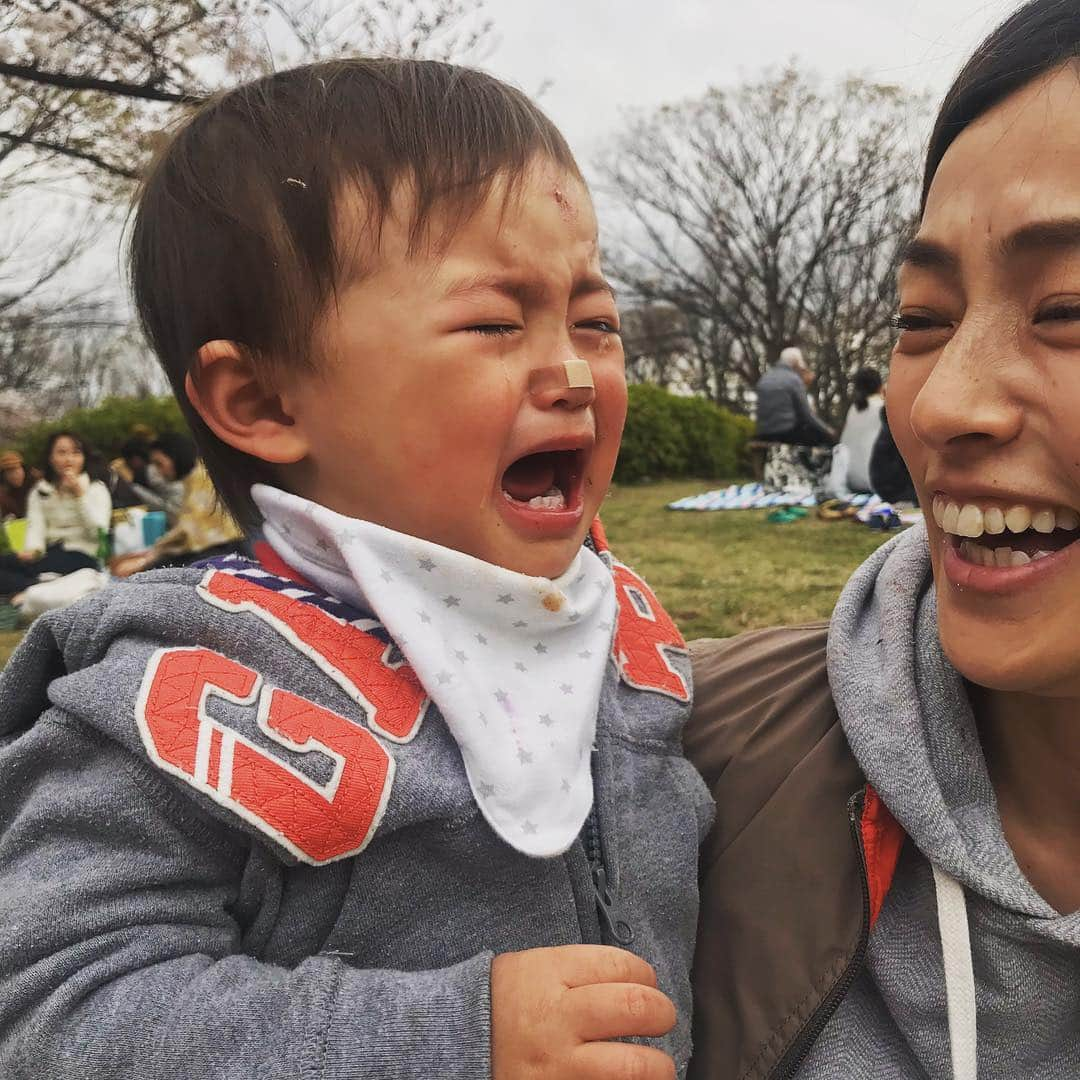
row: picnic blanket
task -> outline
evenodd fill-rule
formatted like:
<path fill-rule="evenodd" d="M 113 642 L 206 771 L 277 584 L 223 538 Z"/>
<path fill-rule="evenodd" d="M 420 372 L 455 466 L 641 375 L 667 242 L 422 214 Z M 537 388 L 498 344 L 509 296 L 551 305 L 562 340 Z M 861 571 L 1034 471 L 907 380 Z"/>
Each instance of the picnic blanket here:
<path fill-rule="evenodd" d="M 667 504 L 667 509 L 683 511 L 706 511 L 771 509 L 787 507 L 814 508 L 821 501 L 816 493 L 803 488 L 775 489 L 756 481 L 712 490 L 683 498 Z M 908 504 L 891 504 L 873 494 L 857 494 L 843 501 L 842 505 L 854 508 L 850 516 L 864 525 L 879 526 L 883 520 L 892 528 L 898 525 L 910 525 L 922 520 L 923 515 L 921 510 Z M 824 499 L 827 505 L 821 513 L 824 517 L 830 505 L 840 505 L 839 501 Z M 840 516 L 827 515 L 836 520 L 842 520 Z"/>
<path fill-rule="evenodd" d="M 759 509 L 789 506 L 815 507 L 818 501 L 817 494 L 808 488 L 796 487 L 782 489 L 769 487 L 759 482 L 733 484 L 726 488 L 712 490 L 696 495 L 685 497 L 668 504 L 668 509 L 704 511 Z"/>

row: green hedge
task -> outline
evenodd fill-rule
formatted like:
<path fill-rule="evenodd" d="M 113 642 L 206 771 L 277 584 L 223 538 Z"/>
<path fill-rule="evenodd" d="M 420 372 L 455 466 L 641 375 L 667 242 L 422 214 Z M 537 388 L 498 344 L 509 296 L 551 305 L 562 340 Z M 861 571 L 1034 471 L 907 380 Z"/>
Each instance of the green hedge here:
<path fill-rule="evenodd" d="M 753 433 L 753 421 L 724 409 L 703 398 L 674 395 L 654 385 L 642 384 L 629 387 L 629 406 L 622 444 L 614 477 L 621 483 L 636 483 L 644 480 L 688 476 L 707 478 L 731 477 L 746 470 L 746 443 Z"/>
<path fill-rule="evenodd" d="M 726 478 L 746 471 L 745 443 L 753 434 L 753 422 L 699 397 L 677 396 L 651 384 L 629 386 L 628 416 L 615 474 L 616 481 L 629 484 L 651 479 L 683 477 Z M 141 399 L 110 398 L 93 408 L 72 410 L 59 418 L 32 427 L 19 440 L 18 447 L 30 462 L 40 464 L 49 435 L 56 430 L 73 430 L 109 459 L 117 454 L 136 424 L 146 424 L 158 433 L 186 430 L 185 422 L 173 397 Z"/>
<path fill-rule="evenodd" d="M 71 430 L 89 442 L 92 447 L 108 458 L 116 457 L 122 444 L 129 439 L 134 425 L 143 423 L 159 434 L 167 432 L 186 432 L 187 427 L 173 396 L 139 399 L 111 398 L 92 408 L 72 410 L 55 420 L 43 422 L 29 429 L 19 440 L 19 448 L 30 463 L 42 465 L 45 446 L 50 434 L 59 430 Z"/>

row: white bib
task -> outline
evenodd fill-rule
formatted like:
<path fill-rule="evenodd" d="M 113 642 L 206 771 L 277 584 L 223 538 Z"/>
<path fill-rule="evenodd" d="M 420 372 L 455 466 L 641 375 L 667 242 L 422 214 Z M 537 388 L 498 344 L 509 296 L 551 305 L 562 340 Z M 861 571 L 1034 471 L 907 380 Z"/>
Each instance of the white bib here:
<path fill-rule="evenodd" d="M 286 563 L 331 595 L 371 612 L 390 634 L 441 713 L 459 747 L 476 803 L 495 832 L 514 848 L 533 857 L 562 854 L 576 839 L 591 809 L 593 793 L 590 763 L 599 700 L 616 621 L 616 599 L 611 571 L 595 553 L 583 547 L 565 574 L 555 580 L 516 573 L 442 546 L 363 521 L 352 519 L 275 488 L 256 484 L 251 493 L 265 520 L 265 538 Z"/>

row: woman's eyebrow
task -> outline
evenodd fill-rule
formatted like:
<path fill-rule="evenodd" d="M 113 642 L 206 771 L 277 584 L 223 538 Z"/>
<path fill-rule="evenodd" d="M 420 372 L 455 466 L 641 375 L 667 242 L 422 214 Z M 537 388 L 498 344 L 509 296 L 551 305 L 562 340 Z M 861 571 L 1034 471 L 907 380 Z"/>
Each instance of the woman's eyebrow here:
<path fill-rule="evenodd" d="M 1003 238 L 997 246 L 999 256 L 1005 260 L 1027 254 L 1080 247 L 1080 216 L 1032 222 L 1025 224 Z M 960 260 L 956 254 L 940 242 L 916 237 L 906 245 L 901 253 L 900 265 L 955 274 L 959 272 Z"/>
<path fill-rule="evenodd" d="M 901 253 L 900 264 L 930 270 L 936 270 L 954 274 L 959 273 L 960 263 L 959 256 L 937 241 L 916 238 L 907 243 Z"/>
<path fill-rule="evenodd" d="M 1000 245 L 1000 254 L 1006 259 L 1019 255 L 1042 252 L 1049 250 L 1080 247 L 1080 217 L 1063 218 L 1032 222 L 1021 227 L 1003 239 Z"/>

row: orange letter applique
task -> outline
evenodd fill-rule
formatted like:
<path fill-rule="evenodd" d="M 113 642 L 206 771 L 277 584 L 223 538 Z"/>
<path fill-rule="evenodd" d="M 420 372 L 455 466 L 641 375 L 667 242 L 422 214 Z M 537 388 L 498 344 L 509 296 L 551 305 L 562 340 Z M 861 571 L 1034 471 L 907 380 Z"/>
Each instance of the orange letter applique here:
<path fill-rule="evenodd" d="M 365 710 L 370 728 L 393 742 L 404 743 L 411 741 L 419 731 L 430 700 L 411 667 L 404 660 L 395 664 L 390 659 L 393 646 L 331 615 L 314 605 L 263 587 L 248 579 L 211 569 L 197 588 L 206 602 L 230 612 L 250 612 L 266 622 L 291 645 L 314 662 Z"/>
<path fill-rule="evenodd" d="M 305 863 L 320 864 L 358 854 L 372 838 L 385 810 L 393 781 L 394 762 L 375 737 L 358 724 L 303 698 L 264 684 L 256 672 L 208 648 L 157 649 L 147 668 L 136 706 L 136 722 L 145 747 L 154 762 L 255 826 Z M 323 754 L 334 762 L 331 779 L 320 784 L 211 717 L 205 707 L 212 696 L 240 705 L 257 705 L 257 725 L 267 737 L 292 752 Z"/>
<path fill-rule="evenodd" d="M 687 655 L 686 643 L 673 620 L 665 611 L 648 585 L 628 567 L 612 559 L 612 569 L 618 602 L 618 620 L 613 645 L 613 656 L 622 677 L 629 685 L 642 690 L 660 692 L 682 702 L 690 702 L 690 691 L 686 679 L 671 665 L 669 654 Z"/>

